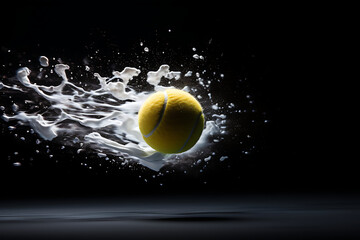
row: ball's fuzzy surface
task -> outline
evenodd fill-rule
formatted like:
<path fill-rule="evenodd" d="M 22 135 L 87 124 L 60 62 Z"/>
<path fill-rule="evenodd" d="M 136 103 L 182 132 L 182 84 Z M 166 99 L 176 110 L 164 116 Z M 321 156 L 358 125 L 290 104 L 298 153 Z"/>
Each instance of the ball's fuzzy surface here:
<path fill-rule="evenodd" d="M 204 117 L 200 103 L 190 94 L 184 91 L 176 89 L 169 89 L 167 90 L 154 93 L 146 100 L 140 109 L 138 119 L 139 123 L 139 127 L 144 139 L 149 146 L 158 151 L 164 153 L 179 153 L 187 151 L 195 145 L 202 133 L 204 125 Z"/>

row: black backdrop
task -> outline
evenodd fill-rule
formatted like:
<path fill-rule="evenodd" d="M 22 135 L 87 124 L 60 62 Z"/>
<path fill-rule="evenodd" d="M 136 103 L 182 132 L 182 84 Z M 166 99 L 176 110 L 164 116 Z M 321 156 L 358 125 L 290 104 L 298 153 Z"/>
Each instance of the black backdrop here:
<path fill-rule="evenodd" d="M 225 75 L 225 85 L 218 89 L 225 100 L 236 102 L 238 98 L 227 94 L 237 79 L 248 79 L 244 87 L 254 95 L 258 109 L 266 112 L 270 123 L 262 128 L 256 143 L 258 149 L 246 162 L 236 161 L 237 149 L 236 141 L 222 148 L 233 158 L 231 167 L 214 167 L 202 175 L 177 173 L 167 175 L 159 180 L 146 183 L 138 178 L 139 174 L 151 177 L 153 173 L 141 169 L 139 173 L 124 170 L 105 173 L 99 169 L 91 171 L 81 166 L 78 159 L 72 157 L 72 152 L 65 153 L 57 162 L 41 157 L 28 164 L 16 168 L 7 157 L 20 148 L 26 162 L 26 153 L 33 151 L 33 146 L 20 141 L 7 131 L 7 124 L 2 122 L 0 174 L 2 197 L 23 196 L 84 195 L 118 195 L 132 193 L 222 192 L 297 191 L 334 191 L 339 192 L 356 190 L 356 173 L 354 162 L 343 147 L 347 139 L 339 135 L 346 127 L 341 120 L 343 107 L 339 106 L 340 90 L 329 91 L 333 86 L 332 79 L 325 76 L 329 71 L 331 59 L 337 54 L 334 43 L 329 41 L 335 21 L 332 14 L 324 14 L 324 8 L 312 6 L 288 5 L 262 5 L 250 6 L 232 1 L 227 2 L 163 1 L 132 1 L 117 3 L 113 1 L 92 1 L 86 2 L 64 1 L 25 1 L 20 3 L 9 3 L 4 5 L 0 16 L 1 32 L 1 74 L 3 78 L 14 75 L 20 61 L 25 64 L 28 59 L 36 60 L 40 55 L 61 57 L 66 63 L 78 63 L 94 49 L 100 49 L 105 58 L 114 59 L 113 50 L 131 55 L 132 47 L 142 40 L 155 43 L 156 39 L 169 45 L 169 49 L 174 52 L 178 49 L 191 49 L 194 45 L 205 46 L 212 39 L 213 48 L 205 54 L 209 56 L 224 56 L 216 62 Z M 111 66 L 104 66 L 104 71 L 110 72 Z M 171 34 L 164 36 L 171 28 Z M 8 54 L 9 48 L 14 54 Z M 153 64 L 159 66 L 161 62 Z"/>

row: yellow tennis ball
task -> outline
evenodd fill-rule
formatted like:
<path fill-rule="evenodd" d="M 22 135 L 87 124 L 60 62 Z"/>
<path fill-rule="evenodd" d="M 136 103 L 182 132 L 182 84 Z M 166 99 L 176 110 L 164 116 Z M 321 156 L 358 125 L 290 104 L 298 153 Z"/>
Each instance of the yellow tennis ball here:
<path fill-rule="evenodd" d="M 187 151 L 196 144 L 202 133 L 204 125 L 204 117 L 200 103 L 190 94 L 184 91 L 176 89 L 168 89 L 168 90 L 155 93 L 150 96 L 144 103 L 139 111 L 138 120 L 140 130 L 145 141 L 149 146 L 158 151 L 164 153 L 179 153 Z"/>

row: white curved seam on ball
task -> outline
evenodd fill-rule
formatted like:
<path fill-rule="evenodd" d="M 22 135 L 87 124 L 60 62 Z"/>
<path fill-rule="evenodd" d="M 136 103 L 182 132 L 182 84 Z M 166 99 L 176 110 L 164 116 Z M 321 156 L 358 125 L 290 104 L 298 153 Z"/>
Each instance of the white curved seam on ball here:
<path fill-rule="evenodd" d="M 150 137 L 156 130 L 160 124 L 162 119 L 165 112 L 166 107 L 168 99 L 168 95 L 167 95 L 166 91 L 162 92 L 164 93 L 164 103 L 162 109 L 160 113 L 160 115 L 159 119 L 157 123 L 151 132 L 143 136 L 146 138 Z"/>
<path fill-rule="evenodd" d="M 177 152 L 178 153 L 182 151 L 185 147 L 191 138 L 193 134 L 194 133 L 197 126 L 199 122 L 200 118 L 203 113 L 201 111 L 200 114 L 199 114 L 195 123 L 189 135 L 184 144 Z"/>

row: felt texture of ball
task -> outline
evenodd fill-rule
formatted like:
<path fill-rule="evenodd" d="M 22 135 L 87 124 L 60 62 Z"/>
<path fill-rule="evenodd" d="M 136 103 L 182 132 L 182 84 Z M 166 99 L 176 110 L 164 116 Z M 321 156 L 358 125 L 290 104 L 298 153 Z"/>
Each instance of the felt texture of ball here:
<path fill-rule="evenodd" d="M 158 152 L 167 153 L 179 153 L 187 151 L 195 145 L 202 133 L 204 126 L 204 117 L 200 103 L 190 94 L 184 91 L 176 89 L 169 89 L 165 91 L 160 91 L 153 94 L 145 101 L 139 111 L 138 118 L 139 128 L 146 143 Z"/>

